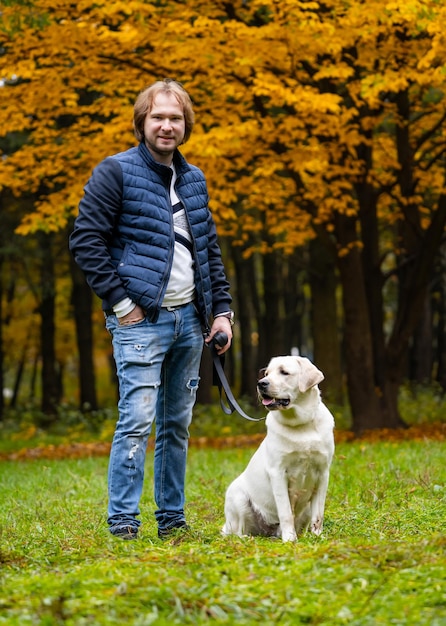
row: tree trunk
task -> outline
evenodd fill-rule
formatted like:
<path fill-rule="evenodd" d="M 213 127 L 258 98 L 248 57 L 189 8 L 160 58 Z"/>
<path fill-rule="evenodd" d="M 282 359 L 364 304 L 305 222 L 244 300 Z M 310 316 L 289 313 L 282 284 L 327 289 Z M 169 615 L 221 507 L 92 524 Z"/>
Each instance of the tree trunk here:
<path fill-rule="evenodd" d="M 4 380 L 4 358 L 3 335 L 3 309 L 2 305 L 3 301 L 3 252 L 4 251 L 0 250 L 0 422 L 2 422 L 4 417 L 4 389 L 5 385 Z M 0 244 L 1 247 L 1 241 Z"/>
<path fill-rule="evenodd" d="M 428 384 L 432 378 L 433 352 L 433 325 L 431 301 L 431 294 L 429 293 L 425 300 L 425 305 L 424 305 L 420 320 L 414 332 L 409 354 L 409 366 L 408 377 L 410 381 L 421 384 Z"/>
<path fill-rule="evenodd" d="M 92 319 L 93 297 L 92 292 L 85 279 L 83 274 L 70 255 L 70 270 L 72 281 L 72 303 L 74 314 L 76 333 L 76 338 L 79 358 L 80 410 L 87 411 L 97 410 L 96 378 L 93 355 L 93 330 Z"/>
<path fill-rule="evenodd" d="M 41 299 L 39 310 L 41 317 L 41 343 L 42 371 L 41 375 L 42 385 L 42 398 L 41 405 L 42 411 L 47 417 L 49 422 L 54 421 L 60 399 L 60 379 L 56 361 L 55 348 L 55 299 L 56 295 L 53 252 L 52 247 L 52 236 L 40 231 L 37 236 L 40 252 L 41 264 L 40 269 L 41 291 Z"/>
<path fill-rule="evenodd" d="M 444 267 L 446 260 L 445 251 L 446 253 L 446 247 L 444 244 L 440 250 L 440 260 L 439 267 L 438 286 L 436 292 L 437 297 L 435 298 L 437 323 L 436 336 L 437 340 L 436 345 L 436 353 L 437 371 L 436 380 L 445 392 L 446 390 L 446 268 Z"/>
<path fill-rule="evenodd" d="M 240 247 L 232 246 L 232 254 L 236 283 L 235 293 L 236 297 L 236 323 L 235 332 L 239 334 L 240 354 L 241 359 L 239 394 L 250 398 L 252 402 L 257 402 L 256 389 L 258 368 L 257 357 L 258 336 L 257 329 L 257 314 L 259 309 L 258 298 L 258 286 L 255 276 L 255 259 L 252 255 L 248 258 L 244 258 Z M 239 344 L 236 337 L 235 345 Z"/>
<path fill-rule="evenodd" d="M 272 357 L 282 353 L 283 335 L 283 329 L 280 318 L 280 304 L 282 300 L 281 285 L 281 270 L 278 260 L 278 254 L 274 251 L 266 253 L 262 256 L 263 278 L 263 285 L 264 315 L 259 329 L 260 333 L 259 344 L 259 356 L 262 362 L 266 365 Z"/>
<path fill-rule="evenodd" d="M 441 305 L 439 307 L 439 317 L 437 335 L 437 364 L 438 362 L 436 380 L 444 391 L 446 392 L 446 293 L 443 289 Z"/>
<path fill-rule="evenodd" d="M 338 283 L 336 273 L 336 261 L 330 248 L 322 242 L 321 238 L 316 238 L 310 242 L 310 266 L 309 275 L 311 291 L 311 322 L 314 350 L 314 363 L 324 374 L 325 378 L 320 387 L 325 397 L 328 401 L 342 406 L 344 400 L 343 371 L 341 361 L 339 327 L 337 315 L 337 303 L 336 292 Z"/>
<path fill-rule="evenodd" d="M 370 329 L 372 347 L 374 395 L 378 398 L 379 408 L 375 419 L 367 428 L 398 428 L 405 425 L 400 415 L 398 405 L 398 395 L 400 382 L 392 376 L 387 359 L 386 342 L 384 326 L 384 308 L 383 293 L 384 279 L 381 266 L 379 225 L 376 205 L 377 197 L 371 184 L 366 182 L 357 186 L 357 193 L 359 205 L 360 230 L 362 238 L 362 253 L 361 258 Z M 371 158 L 370 149 L 363 147 L 362 154 L 366 164 L 370 164 Z"/>
<path fill-rule="evenodd" d="M 357 245 L 356 224 L 356 219 L 342 215 L 337 215 L 336 222 L 337 239 L 341 247 L 338 257 L 338 264 L 342 289 L 342 297 L 344 313 L 344 344 L 349 402 L 351 407 L 353 423 L 353 429 L 358 432 L 373 428 L 380 428 L 386 425 L 380 407 L 374 383 L 373 351 L 368 308 L 363 271 L 359 250 Z"/>
<path fill-rule="evenodd" d="M 27 334 L 26 340 L 22 349 L 20 360 L 18 361 L 14 383 L 13 388 L 12 396 L 10 402 L 10 407 L 15 408 L 17 405 L 20 389 L 28 357 L 29 349 L 30 338 L 32 332 L 30 327 Z"/>
<path fill-rule="evenodd" d="M 374 381 L 375 387 L 380 389 L 384 387 L 387 378 L 386 365 L 386 343 L 384 327 L 384 309 L 383 292 L 384 280 L 381 267 L 380 240 L 379 227 L 377 211 L 377 197 L 372 185 L 365 180 L 362 184 L 356 186 L 358 200 L 362 245 L 361 259 L 365 281 L 364 285 L 369 315 L 373 354 Z M 367 166 L 367 172 L 371 161 L 370 147 L 363 146 L 361 150 L 362 157 Z"/>
<path fill-rule="evenodd" d="M 398 304 L 395 320 L 386 350 L 388 381 L 390 388 L 398 388 L 402 380 L 408 352 L 409 342 L 420 320 L 428 293 L 428 289 L 437 255 L 440 249 L 446 222 L 446 194 L 440 195 L 436 209 L 432 206 L 432 220 L 427 228 L 422 227 L 421 213 L 417 204 L 413 199 L 418 180 L 413 176 L 414 162 L 415 158 L 413 144 L 409 137 L 411 113 L 408 91 L 399 93 L 396 101 L 401 123 L 396 124 L 396 142 L 399 165 L 398 183 L 403 200 L 399 206 L 405 218 L 399 222 L 399 246 L 401 253 L 398 258 L 397 274 L 398 280 Z"/>
<path fill-rule="evenodd" d="M 290 354 L 293 349 L 298 348 L 300 353 L 311 358 L 313 357 L 313 343 L 307 317 L 308 303 L 305 296 L 304 285 L 308 275 L 307 268 L 308 264 L 306 248 L 297 250 L 292 254 L 278 260 L 283 269 L 282 304 L 284 321 L 283 325 L 284 331 L 282 353 Z"/>
<path fill-rule="evenodd" d="M 446 223 L 446 194 L 440 198 L 437 210 L 436 210 L 429 226 L 418 240 L 417 245 L 412 250 L 407 262 L 401 264 L 398 270 L 399 288 L 399 298 L 395 321 L 388 343 L 387 352 L 387 369 L 392 385 L 399 386 L 403 376 L 409 342 L 420 320 L 428 291 L 428 287 Z"/>

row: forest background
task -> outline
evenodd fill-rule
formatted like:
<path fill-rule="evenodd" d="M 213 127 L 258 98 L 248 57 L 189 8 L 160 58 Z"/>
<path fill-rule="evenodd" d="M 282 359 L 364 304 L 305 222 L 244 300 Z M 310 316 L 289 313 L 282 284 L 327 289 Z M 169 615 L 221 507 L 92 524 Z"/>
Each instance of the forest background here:
<path fill-rule="evenodd" d="M 440 398 L 446 388 L 446 282 L 445 275 L 446 169 L 446 7 L 441 0 L 327 0 L 323 3 L 304 0 L 177 1 L 3 0 L 0 16 L 0 189 L 0 389 L 0 415 L 37 404 L 48 425 L 56 419 L 61 404 L 76 405 L 85 413 L 116 404 L 116 387 L 110 348 L 100 307 L 68 253 L 67 242 L 84 184 L 100 159 L 135 145 L 131 124 L 133 104 L 139 92 L 154 80 L 169 77 L 181 80 L 193 99 L 197 122 L 183 153 L 206 174 L 236 311 L 235 344 L 226 363 L 235 393 L 254 402 L 256 372 L 272 356 L 296 350 L 312 359 L 325 374 L 322 390 L 329 403 L 349 405 L 354 430 L 402 427 L 398 400 L 403 384 L 435 386 Z M 209 354 L 205 350 L 199 402 L 213 401 Z"/>

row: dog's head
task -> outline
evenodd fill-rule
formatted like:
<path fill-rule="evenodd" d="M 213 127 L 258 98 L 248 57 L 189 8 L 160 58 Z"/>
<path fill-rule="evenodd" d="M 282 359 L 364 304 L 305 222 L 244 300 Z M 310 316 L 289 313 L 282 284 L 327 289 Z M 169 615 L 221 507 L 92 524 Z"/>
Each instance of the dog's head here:
<path fill-rule="evenodd" d="M 307 357 L 293 356 L 281 356 L 272 358 L 267 367 L 260 372 L 260 378 L 257 384 L 257 391 L 262 404 L 270 410 L 286 409 L 291 405 L 295 404 L 299 395 L 303 394 L 321 382 L 325 378 L 322 373 Z"/>

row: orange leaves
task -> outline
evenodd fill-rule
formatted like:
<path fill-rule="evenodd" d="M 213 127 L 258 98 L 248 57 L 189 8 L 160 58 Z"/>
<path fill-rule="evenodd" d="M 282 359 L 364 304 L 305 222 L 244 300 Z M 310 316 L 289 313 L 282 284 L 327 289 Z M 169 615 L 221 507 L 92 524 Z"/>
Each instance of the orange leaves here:
<path fill-rule="evenodd" d="M 427 441 L 431 440 L 446 441 L 446 424 L 442 423 L 417 425 L 404 429 L 380 429 L 368 431 L 358 436 L 350 431 L 335 430 L 335 439 L 337 444 L 346 442 L 359 441 L 372 444 L 379 442 L 397 443 L 403 441 L 415 440 L 420 441 Z M 56 460 L 103 456 L 108 456 L 110 449 L 110 442 L 80 442 L 41 446 L 34 448 L 23 448 L 19 451 L 0 454 L 0 460 L 23 461 L 46 459 Z M 252 447 L 257 447 L 264 438 L 264 432 L 259 434 L 192 438 L 190 442 L 190 447 L 222 449 Z M 149 447 L 153 448 L 153 440 L 149 440 Z"/>
<path fill-rule="evenodd" d="M 335 438 L 337 443 L 348 441 L 358 440 L 370 443 L 384 442 L 393 443 L 397 443 L 403 441 L 430 441 L 428 440 L 442 441 L 446 441 L 446 424 L 439 422 L 438 423 L 413 425 L 405 429 L 379 429 L 366 431 L 356 437 L 349 431 L 335 431 Z"/>
<path fill-rule="evenodd" d="M 184 154 L 206 172 L 217 222 L 224 224 L 224 232 L 243 240 L 269 226 L 278 237 L 277 245 L 297 246 L 312 235 L 312 222 L 329 224 L 336 212 L 358 211 L 353 186 L 366 180 L 377 193 L 381 219 L 393 220 L 401 194 L 397 189 L 399 168 L 394 131 L 400 122 L 395 105 L 395 95 L 407 90 L 414 109 L 412 128 L 420 129 L 413 142 L 417 143 L 439 120 L 446 79 L 443 60 L 446 55 L 445 30 L 440 26 L 446 19 L 446 9 L 433 0 L 395 0 L 383 6 L 381 0 L 372 0 L 366 4 L 329 0 L 323 6 L 316 2 L 261 0 L 229 3 L 198 0 L 194 3 L 87 0 L 79 2 L 39 0 L 27 8 L 11 3 L 2 12 L 4 54 L 0 58 L 0 78 L 7 82 L 0 90 L 4 104 L 0 111 L 0 127 L 4 135 L 21 132 L 23 145 L 8 153 L 0 179 L 0 186 L 9 186 L 17 194 L 31 191 L 37 195 L 35 214 L 27 218 L 19 231 L 24 234 L 44 223 L 62 228 L 68 212 L 75 212 L 80 189 L 95 164 L 106 155 L 123 150 L 134 143 L 131 126 L 132 104 L 138 92 L 153 79 L 169 76 L 182 80 L 195 103 L 197 126 Z M 424 207 L 435 201 L 443 184 L 439 168 L 426 164 L 433 158 L 429 146 L 417 153 L 420 202 Z M 365 167 L 364 150 L 370 150 L 371 160 Z"/>

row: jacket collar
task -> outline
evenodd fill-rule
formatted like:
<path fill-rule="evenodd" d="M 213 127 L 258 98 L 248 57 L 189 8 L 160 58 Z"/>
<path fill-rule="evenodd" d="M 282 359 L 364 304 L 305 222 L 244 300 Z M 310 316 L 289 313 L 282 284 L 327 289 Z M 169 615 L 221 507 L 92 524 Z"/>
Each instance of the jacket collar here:
<path fill-rule="evenodd" d="M 170 167 L 155 161 L 150 152 L 143 141 L 141 141 L 138 147 L 139 153 L 146 164 L 152 169 L 158 172 L 163 177 L 171 178 L 172 171 Z M 190 168 L 186 160 L 177 148 L 173 156 L 173 162 L 177 173 L 177 177 L 190 169 Z"/>

